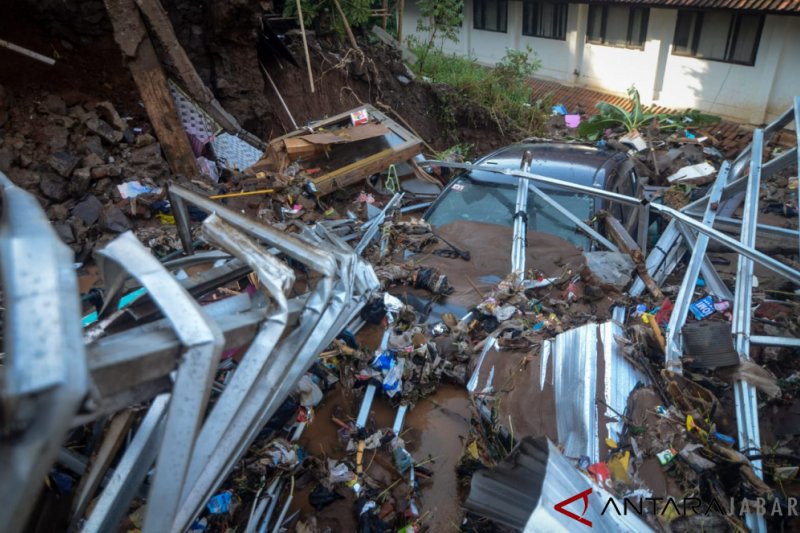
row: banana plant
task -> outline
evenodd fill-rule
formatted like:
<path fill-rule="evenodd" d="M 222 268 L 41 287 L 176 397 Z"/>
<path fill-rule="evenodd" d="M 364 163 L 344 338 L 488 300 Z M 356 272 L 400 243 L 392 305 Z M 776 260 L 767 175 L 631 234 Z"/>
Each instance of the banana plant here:
<path fill-rule="evenodd" d="M 659 129 L 665 131 L 681 129 L 691 125 L 692 127 L 719 122 L 720 118 L 716 116 L 703 114 L 695 110 L 690 109 L 680 114 L 663 114 L 646 112 L 641 103 L 639 91 L 632 85 L 627 91 L 630 101 L 630 111 L 609 102 L 600 102 L 596 105 L 597 113 L 581 123 L 578 129 L 579 135 L 590 140 L 596 140 L 601 137 L 606 130 L 624 127 L 627 132 L 631 132 L 652 123 L 655 118 Z"/>

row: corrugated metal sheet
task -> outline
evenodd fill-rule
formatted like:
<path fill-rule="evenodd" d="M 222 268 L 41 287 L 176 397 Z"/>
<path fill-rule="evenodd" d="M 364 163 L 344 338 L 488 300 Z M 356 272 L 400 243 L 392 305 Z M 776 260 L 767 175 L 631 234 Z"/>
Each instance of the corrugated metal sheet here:
<path fill-rule="evenodd" d="M 566 455 L 571 457 L 588 456 L 595 462 L 599 456 L 598 421 L 596 401 L 598 326 L 593 323 L 564 332 L 557 336 L 553 344 L 552 351 L 554 390 L 556 401 L 557 435 Z"/>
<path fill-rule="evenodd" d="M 645 384 L 650 384 L 649 378 L 635 368 L 624 356 L 616 339 L 624 335 L 625 307 L 614 307 L 612 315 L 612 320 L 603 324 L 599 327 L 603 351 L 604 365 L 604 393 L 606 406 L 605 415 L 607 432 L 609 437 L 619 442 L 624 428 L 624 421 L 620 418 L 618 413 L 625 413 L 630 392 L 640 383 Z"/>
<path fill-rule="evenodd" d="M 567 532 L 586 528 L 585 524 L 580 523 L 555 509 L 556 505 L 591 488 L 587 496 L 585 509 L 583 500 L 576 500 L 563 508 L 590 522 L 592 530 L 607 532 L 644 532 L 652 530 L 639 517 L 632 514 L 618 515 L 613 512 L 602 514 L 603 509 L 611 495 L 588 479 L 544 437 L 532 438 L 527 436 L 495 469 L 477 471 L 472 478 L 468 497 L 465 503 L 466 508 L 512 528 L 529 533 L 542 532 Z M 621 509 L 624 505 L 617 500 L 616 505 Z"/>
<path fill-rule="evenodd" d="M 617 339 L 623 337 L 624 308 L 618 307 L 613 310 L 613 320 L 602 324 L 589 324 L 564 332 L 543 348 L 542 353 L 548 356 L 541 358 L 541 374 L 546 375 L 548 360 L 552 358 L 553 364 L 552 376 L 556 401 L 556 421 L 559 443 L 563 446 L 565 454 L 570 457 L 587 456 L 594 462 L 600 459 L 599 413 L 597 403 L 597 388 L 600 375 L 598 370 L 600 363 L 598 354 L 602 354 L 602 397 L 606 406 L 603 415 L 607 420 L 606 433 L 615 440 L 619 440 L 624 424 L 617 413 L 625 413 L 629 393 L 640 383 L 649 384 L 649 379 L 637 370 L 623 355 Z"/>
<path fill-rule="evenodd" d="M 641 5 L 652 7 L 698 9 L 731 9 L 755 12 L 784 13 L 800 13 L 800 1 L 796 0 L 605 0 L 599 1 L 590 0 L 579 3 L 597 4 L 606 4 L 613 3 L 635 5 Z"/>

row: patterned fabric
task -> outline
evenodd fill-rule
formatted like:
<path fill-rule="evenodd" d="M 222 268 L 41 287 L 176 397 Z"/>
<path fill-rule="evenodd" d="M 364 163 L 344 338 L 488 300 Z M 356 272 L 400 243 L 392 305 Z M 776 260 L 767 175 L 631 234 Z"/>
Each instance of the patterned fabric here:
<path fill-rule="evenodd" d="M 201 157 L 207 144 L 211 143 L 216 159 L 216 167 L 241 171 L 253 165 L 262 157 L 263 152 L 241 139 L 223 131 L 221 127 L 197 105 L 174 83 L 170 80 L 169 87 L 179 113 L 182 125 L 188 136 L 194 152 L 201 164 L 202 172 L 211 177 L 216 183 L 220 175 L 211 168 L 215 163 Z"/>
<path fill-rule="evenodd" d="M 194 137 L 202 143 L 208 142 L 220 129 L 218 125 L 186 96 L 171 80 L 169 83 L 170 90 L 177 107 L 182 125 L 187 134 Z"/>
<path fill-rule="evenodd" d="M 237 137 L 226 133 L 222 133 L 211 139 L 211 142 L 217 159 L 217 163 L 230 169 L 234 169 L 242 171 L 256 163 L 262 157 L 263 152 Z"/>

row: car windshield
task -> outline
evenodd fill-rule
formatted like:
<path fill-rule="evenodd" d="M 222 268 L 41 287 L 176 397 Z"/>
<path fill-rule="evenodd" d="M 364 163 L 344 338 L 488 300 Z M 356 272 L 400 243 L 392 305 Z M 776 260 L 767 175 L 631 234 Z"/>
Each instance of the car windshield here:
<path fill-rule="evenodd" d="M 513 216 L 516 202 L 517 186 L 476 180 L 467 175 L 456 179 L 451 188 L 442 197 L 428 218 L 429 222 L 436 227 L 462 220 L 483 222 L 513 227 Z M 589 250 L 590 240 L 584 235 L 577 232 L 574 225 L 555 209 L 531 191 L 527 202 L 528 231 L 536 231 L 557 236 L 566 240 L 584 250 Z M 588 195 L 567 191 L 559 191 L 548 189 L 547 194 L 580 219 L 587 220 L 592 217 L 594 206 L 593 198 Z"/>

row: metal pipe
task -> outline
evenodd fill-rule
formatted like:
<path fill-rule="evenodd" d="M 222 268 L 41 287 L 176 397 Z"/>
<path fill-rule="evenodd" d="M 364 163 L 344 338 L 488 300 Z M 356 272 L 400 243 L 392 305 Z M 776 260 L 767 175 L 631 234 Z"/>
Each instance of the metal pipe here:
<path fill-rule="evenodd" d="M 587 234 L 601 244 L 607 249 L 615 252 L 619 252 L 619 248 L 614 244 L 559 203 L 534 185 L 528 181 L 528 186 L 534 193 L 569 220 L 574 224 L 582 231 Z M 642 209 L 647 206 L 642 206 Z"/>
<path fill-rule="evenodd" d="M 527 229 L 528 224 L 527 217 L 528 183 L 520 179 L 517 186 L 517 194 L 515 208 L 513 215 L 512 266 L 511 271 L 518 283 L 521 283 L 525 276 Z M 530 151 L 525 151 L 522 157 L 520 168 L 524 173 L 529 170 L 532 159 L 532 155 Z"/>
<path fill-rule="evenodd" d="M 751 320 L 753 261 L 748 255 L 741 254 L 738 261 L 735 296 L 733 307 L 732 331 L 735 336 L 735 346 L 741 360 L 745 361 L 749 360 Z M 764 140 L 764 130 L 756 129 L 753 133 L 749 174 L 742 221 L 741 244 L 749 249 L 755 247 Z M 761 449 L 758 409 L 758 402 L 755 388 L 745 380 L 739 379 L 734 383 L 735 400 L 739 448 L 757 451 Z M 767 531 L 764 517 L 750 512 L 746 516 L 746 521 L 751 531 Z M 759 478 L 763 478 L 761 460 L 752 460 L 754 472 Z"/>
<path fill-rule="evenodd" d="M 679 211 L 667 206 L 651 203 L 651 208 L 655 210 L 670 216 L 684 223 L 700 233 L 708 235 L 711 239 L 728 247 L 749 259 L 754 261 L 768 269 L 800 285 L 800 272 L 756 250 L 752 247 L 745 246 L 740 242 L 716 230 L 705 226 L 691 217 Z"/>
<path fill-rule="evenodd" d="M 3 39 L 0 39 L 0 46 L 34 59 L 51 66 L 55 65 L 56 60 L 15 44 Z"/>
<path fill-rule="evenodd" d="M 670 371 L 681 372 L 682 341 L 681 332 L 689 312 L 689 307 L 694 296 L 694 291 L 698 276 L 706 256 L 706 252 L 709 239 L 708 235 L 700 234 L 697 239 L 678 294 L 675 299 L 674 308 L 670 318 L 666 341 L 665 365 Z M 724 162 L 710 193 L 710 199 L 703 220 L 703 225 L 712 226 L 716 212 L 714 208 L 718 203 L 730 169 L 730 163 Z"/>
<path fill-rule="evenodd" d="M 590 187 L 526 172 L 500 168 L 487 165 L 476 165 L 433 160 L 426 160 L 418 163 L 421 165 L 434 165 L 464 170 L 477 170 L 510 176 L 532 181 L 543 184 L 549 185 L 604 198 L 613 201 L 627 205 L 638 206 L 649 203 L 644 199 L 640 199 L 598 188 Z"/>
<path fill-rule="evenodd" d="M 785 347 L 800 348 L 800 338 L 764 336 L 760 335 L 750 335 L 750 343 L 753 344 L 763 346 L 776 346 Z"/>

